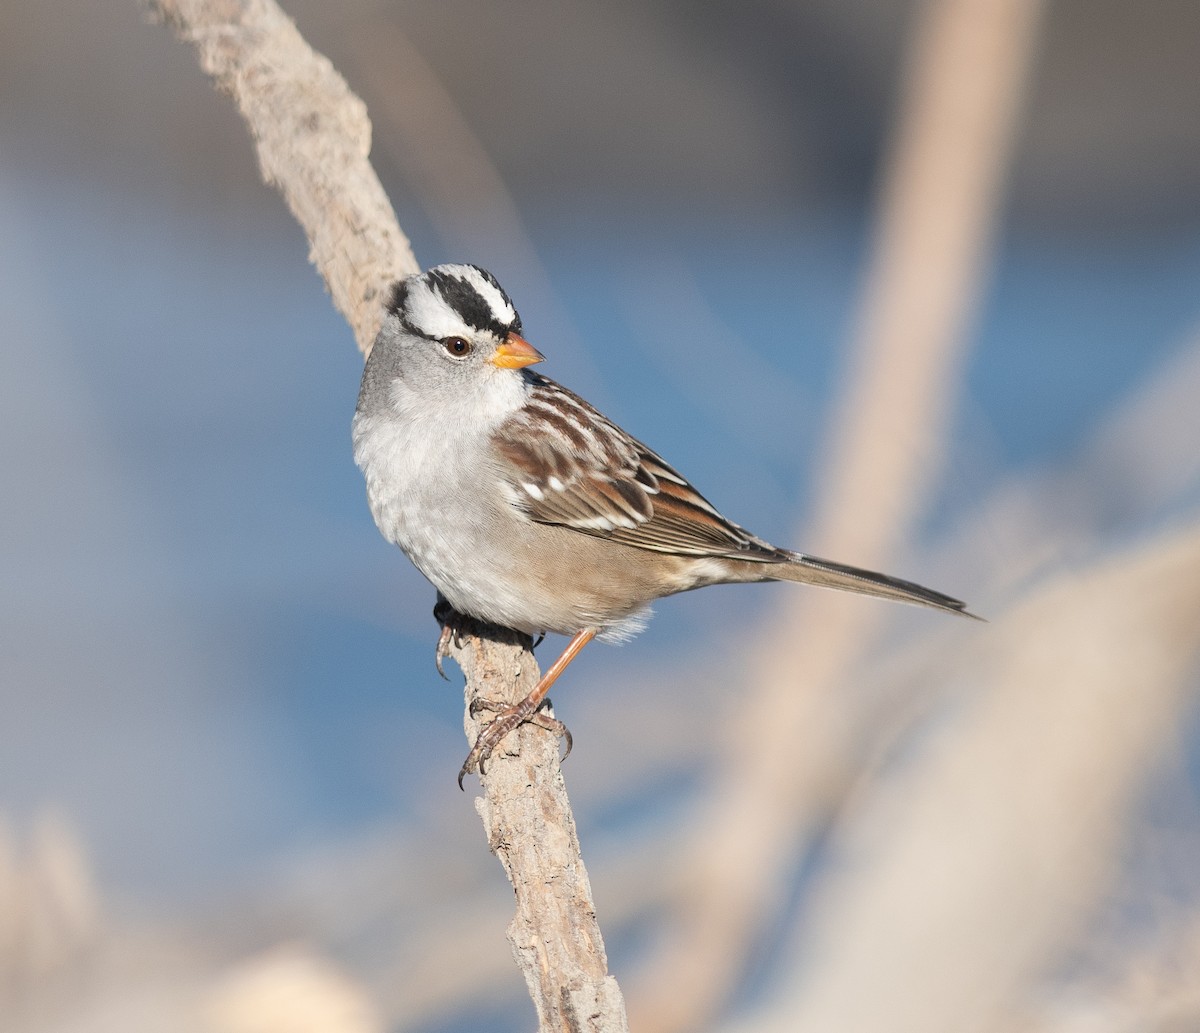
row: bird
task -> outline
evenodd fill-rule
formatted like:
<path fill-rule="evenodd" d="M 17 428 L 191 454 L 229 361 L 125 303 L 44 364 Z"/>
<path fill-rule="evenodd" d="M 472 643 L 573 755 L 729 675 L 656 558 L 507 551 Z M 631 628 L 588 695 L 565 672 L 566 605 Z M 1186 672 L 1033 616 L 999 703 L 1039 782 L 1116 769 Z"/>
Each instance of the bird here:
<path fill-rule="evenodd" d="M 529 368 L 545 359 L 523 336 L 522 322 L 510 297 L 491 273 L 473 264 L 443 264 L 396 281 L 388 293 L 383 320 L 365 365 L 352 426 L 353 455 L 365 478 L 369 509 L 382 536 L 402 550 L 456 613 L 534 636 L 554 633 L 570 636 L 565 649 L 523 700 L 500 711 L 480 733 L 458 775 L 479 772 L 505 735 L 527 720 L 566 730 L 539 712 L 550 687 L 592 638 L 619 642 L 642 630 L 653 602 L 676 593 L 726 583 L 791 581 L 906 602 L 972 618 L 963 601 L 912 582 L 774 546 L 724 516 L 669 463 L 569 389 Z M 439 642 L 439 664 L 447 639 L 448 626 Z"/>

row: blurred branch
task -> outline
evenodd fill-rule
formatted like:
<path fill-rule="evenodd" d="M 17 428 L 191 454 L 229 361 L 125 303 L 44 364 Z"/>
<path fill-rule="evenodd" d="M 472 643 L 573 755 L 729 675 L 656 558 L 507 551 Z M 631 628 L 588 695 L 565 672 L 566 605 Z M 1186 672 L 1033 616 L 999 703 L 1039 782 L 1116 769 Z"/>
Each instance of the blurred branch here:
<path fill-rule="evenodd" d="M 36 814 L 26 849 L 18 849 L 17 838 L 5 816 L 0 815 L 0 1012 L 18 1026 L 21 1019 L 33 1027 L 78 994 L 98 953 L 102 927 L 100 904 L 89 860 L 75 828 L 62 814 L 50 809 Z"/>
<path fill-rule="evenodd" d="M 152 7 L 197 48 L 202 66 L 235 101 L 254 138 L 264 179 L 279 188 L 310 241 L 310 256 L 328 285 L 336 305 L 354 329 L 361 351 L 368 352 L 381 319 L 381 298 L 391 282 L 419 268 L 369 160 L 370 126 L 365 107 L 323 56 L 314 53 L 273 0 L 152 0 Z M 543 733 L 526 727 L 504 742 L 505 749 L 520 744 L 515 761 L 499 754 L 489 766 L 479 807 L 490 842 L 514 886 L 518 913 L 509 931 L 515 957 L 525 976 L 543 1029 L 625 1030 L 624 1007 L 615 979 L 607 975 L 607 962 L 569 805 L 558 768 L 557 743 Z M 476 698 L 519 700 L 537 680 L 538 671 L 527 639 L 500 629 L 477 626 L 456 653 L 467 675 L 467 703 Z M 468 716 L 468 738 L 473 743 L 477 730 Z"/>
<path fill-rule="evenodd" d="M 383 1033 L 387 1027 L 374 1002 L 370 1001 L 362 987 L 329 961 L 302 944 L 284 944 L 247 959 L 219 977 L 204 998 L 200 1009 L 204 1033 Z"/>
<path fill-rule="evenodd" d="M 983 280 L 1020 102 L 1033 48 L 1040 0 L 929 0 L 923 6 L 910 54 L 893 150 L 885 175 L 880 216 L 846 388 L 833 429 L 811 542 L 812 551 L 868 567 L 888 568 L 913 530 L 941 462 L 942 448 L 972 317 Z M 711 800 L 694 821 L 695 901 L 644 976 L 634 1018 L 664 1032 L 704 1026 L 731 992 L 761 931 L 784 901 L 799 853 L 852 775 L 856 739 L 869 711 L 867 694 L 849 689 L 849 673 L 887 615 L 878 603 L 799 592 L 780 600 L 780 615 L 758 646 L 745 684 L 754 688 L 739 701 Z M 696 987 L 695 995 L 674 993 L 679 984 Z"/>
<path fill-rule="evenodd" d="M 1200 526 L 1193 526 L 1080 572 L 1068 572 L 1035 593 L 953 659 L 958 680 L 969 683 L 973 694 L 954 713 L 938 715 L 930 743 L 872 791 L 840 829 L 833 848 L 843 861 L 814 914 L 787 953 L 806 978 L 780 980 L 785 987 L 768 1014 L 749 1015 L 741 1028 L 767 1031 L 946 1033 L 967 1029 L 990 1029 L 1026 997 L 1030 984 L 1062 961 L 1060 953 L 1112 881 L 1131 810 L 1194 698 L 1194 669 L 1200 646 Z"/>
<path fill-rule="evenodd" d="M 593 382 L 601 379 L 591 355 L 580 346 L 570 315 L 563 307 L 504 177 L 435 69 L 382 9 L 351 35 L 358 77 L 373 88 L 372 110 L 377 123 L 388 130 L 377 146 L 419 196 L 436 233 L 450 254 L 476 254 L 501 249 L 505 284 L 519 283 L 522 306 L 539 311 L 539 325 L 552 329 L 556 352 L 570 354 L 573 362 Z"/>
<path fill-rule="evenodd" d="M 1130 960 L 1102 980 L 1072 980 L 1067 989 L 1043 994 L 1013 1009 L 1016 1014 L 988 1033 L 1147 1033 L 1179 1033 L 1200 1028 L 1200 912 L 1193 909 L 1189 914 L 1175 915 L 1172 929 L 1149 948 L 1137 951 Z"/>
<path fill-rule="evenodd" d="M 323 55 L 315 53 L 273 0 L 147 0 L 151 9 L 170 23 L 181 38 L 196 45 L 202 68 L 234 99 L 253 136 L 263 179 L 278 188 L 310 242 L 310 258 L 327 284 L 336 308 L 349 321 L 361 352 L 368 353 L 381 321 L 383 293 L 393 281 L 420 269 L 370 162 L 371 128 L 365 106 Z"/>

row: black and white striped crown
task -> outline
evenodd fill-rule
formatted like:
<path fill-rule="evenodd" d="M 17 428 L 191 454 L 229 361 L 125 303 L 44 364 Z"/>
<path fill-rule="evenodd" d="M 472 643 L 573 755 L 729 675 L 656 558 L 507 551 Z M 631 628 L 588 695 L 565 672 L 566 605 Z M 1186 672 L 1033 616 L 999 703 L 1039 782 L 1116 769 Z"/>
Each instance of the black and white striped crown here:
<path fill-rule="evenodd" d="M 444 264 L 397 282 L 387 303 L 387 311 L 397 316 L 410 332 L 432 339 L 461 335 L 465 329 L 490 332 L 500 339 L 510 332 L 519 334 L 521 330 L 520 318 L 510 298 L 491 273 L 477 266 L 464 264 Z"/>

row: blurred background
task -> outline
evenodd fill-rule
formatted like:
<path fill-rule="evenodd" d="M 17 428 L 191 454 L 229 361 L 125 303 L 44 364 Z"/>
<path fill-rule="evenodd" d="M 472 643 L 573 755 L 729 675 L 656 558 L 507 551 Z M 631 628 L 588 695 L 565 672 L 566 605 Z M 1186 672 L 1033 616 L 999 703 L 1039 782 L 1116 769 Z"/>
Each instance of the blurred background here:
<path fill-rule="evenodd" d="M 988 626 L 776 585 L 721 589 L 663 601 L 647 634 L 622 648 L 588 650 L 553 697 L 576 742 L 566 773 L 608 949 L 636 1029 L 1180 1031 L 1200 1028 L 1200 749 L 1196 658 L 1200 621 L 1200 6 L 1177 0 L 803 0 L 508 3 L 290 0 L 286 10 L 366 102 L 374 125 L 373 160 L 422 265 L 465 260 L 491 268 L 515 300 L 546 369 L 671 460 L 731 517 L 771 540 L 899 574 L 969 600 Z M 278 195 L 260 183 L 247 130 L 183 45 L 131 0 L 75 3 L 0 6 L 0 911 L 0 1029 L 19 1031 L 517 1031 L 534 1021 L 504 936 L 512 894 L 454 777 L 464 754 L 458 672 L 436 677 L 432 588 L 374 530 L 348 441 L 362 361 Z"/>

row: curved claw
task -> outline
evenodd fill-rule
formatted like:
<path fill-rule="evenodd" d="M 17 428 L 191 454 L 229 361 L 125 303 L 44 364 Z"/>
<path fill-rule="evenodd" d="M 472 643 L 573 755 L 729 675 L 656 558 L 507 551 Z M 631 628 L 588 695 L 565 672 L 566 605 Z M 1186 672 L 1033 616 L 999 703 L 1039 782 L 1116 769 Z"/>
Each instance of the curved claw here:
<path fill-rule="evenodd" d="M 452 641 L 455 648 L 462 648 L 461 628 L 455 623 L 445 623 L 442 628 L 435 652 L 435 667 L 444 680 L 450 681 L 443 668 L 443 660 L 451 656 L 449 648 Z"/>
<path fill-rule="evenodd" d="M 544 713 L 539 709 L 531 713 L 528 699 L 507 707 L 494 701 L 476 697 L 468 708 L 472 717 L 485 710 L 498 712 L 497 717 L 482 729 L 461 768 L 458 777 L 459 788 L 463 791 L 463 779 L 467 773 L 477 772 L 482 777 L 485 773 L 486 764 L 495 748 L 509 733 L 525 723 L 530 723 L 566 740 L 565 750 L 560 759 L 560 765 L 571 753 L 573 746 L 573 737 L 567 727 L 561 721 Z M 549 705 L 548 699 L 543 705 Z"/>
<path fill-rule="evenodd" d="M 565 749 L 560 759 L 560 766 L 565 761 L 572 751 L 573 745 L 573 737 L 568 728 L 561 722 L 557 722 L 560 726 L 562 736 L 565 740 Z"/>
<path fill-rule="evenodd" d="M 433 611 L 433 616 L 441 626 L 440 633 L 435 653 L 435 666 L 440 676 L 445 680 L 450 680 L 443 668 L 443 660 L 451 656 L 450 649 L 451 641 L 455 648 L 462 648 L 462 623 L 464 619 L 439 592 Z"/>
<path fill-rule="evenodd" d="M 529 718 L 529 722 L 565 740 L 565 749 L 560 758 L 560 766 L 567 758 L 573 749 L 573 737 L 570 731 L 562 721 L 539 710 Z M 548 708 L 550 704 L 549 698 L 544 701 L 544 706 Z"/>
<path fill-rule="evenodd" d="M 476 772 L 482 777 L 485 773 L 485 764 L 496 744 L 502 736 L 495 736 L 495 743 L 486 741 L 489 737 L 487 733 L 493 726 L 490 724 L 483 729 L 460 769 L 457 780 L 460 790 L 464 792 L 463 779 L 469 773 Z"/>
<path fill-rule="evenodd" d="M 482 697 L 474 697 L 471 701 L 468 710 L 470 717 L 475 718 L 481 712 L 486 711 L 494 713 L 502 713 L 509 708 L 507 704 Z"/>
<path fill-rule="evenodd" d="M 449 655 L 448 648 L 452 634 L 452 627 L 448 624 L 442 627 L 441 631 L 435 652 L 435 666 L 439 674 L 444 680 L 449 681 L 449 678 L 445 672 L 443 666 L 443 660 Z"/>
<path fill-rule="evenodd" d="M 565 726 L 556 719 L 540 712 L 544 703 L 548 706 L 547 693 L 556 680 L 579 652 L 597 633 L 597 628 L 586 628 L 575 633 L 562 653 L 543 675 L 529 695 L 514 705 L 501 709 L 496 718 L 481 730 L 459 773 L 458 781 L 461 790 L 465 774 L 475 769 L 484 774 L 484 766 L 494 749 L 512 730 L 529 721 L 567 738 L 567 747 L 562 760 L 571 752 L 573 741 Z M 492 709 L 480 700 L 479 708 Z M 473 701 L 470 709 L 473 716 L 477 708 Z"/>

